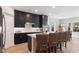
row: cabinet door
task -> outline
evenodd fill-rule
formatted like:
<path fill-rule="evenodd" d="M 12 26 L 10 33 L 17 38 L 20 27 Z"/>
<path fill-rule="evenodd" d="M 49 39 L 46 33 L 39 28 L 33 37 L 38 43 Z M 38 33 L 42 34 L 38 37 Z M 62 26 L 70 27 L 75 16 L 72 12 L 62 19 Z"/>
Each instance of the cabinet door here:
<path fill-rule="evenodd" d="M 15 27 L 24 27 L 25 26 L 26 18 L 26 14 L 18 11 L 15 11 Z"/>
<path fill-rule="evenodd" d="M 45 14 L 43 17 L 42 15 L 42 20 L 43 24 L 41 25 L 47 25 L 47 22 L 48 18 Z"/>
<path fill-rule="evenodd" d="M 43 25 L 47 25 L 47 23 L 48 17 L 45 15 L 40 15 L 39 18 L 39 27 L 43 27 Z"/>
<path fill-rule="evenodd" d="M 26 13 L 25 18 L 26 16 L 26 22 L 30 22 L 31 24 L 32 20 L 32 15 L 30 13 Z"/>
<path fill-rule="evenodd" d="M 28 42 L 28 47 L 31 52 L 32 46 L 30 45 L 32 45 L 31 41 L 32 43 L 32 37 L 31 37 L 24 33 L 19 33 L 21 34 L 15 34 L 14 37 L 15 37 L 14 42 L 15 46 L 16 44 L 20 44 L 23 43 Z"/>
<path fill-rule="evenodd" d="M 28 41 L 28 38 L 26 34 L 22 33 L 23 34 L 15 34 L 15 38 L 14 43 L 17 44 L 24 43 Z"/>
<path fill-rule="evenodd" d="M 34 23 L 32 27 L 39 27 L 39 16 L 37 15 L 32 15 L 32 23 Z"/>

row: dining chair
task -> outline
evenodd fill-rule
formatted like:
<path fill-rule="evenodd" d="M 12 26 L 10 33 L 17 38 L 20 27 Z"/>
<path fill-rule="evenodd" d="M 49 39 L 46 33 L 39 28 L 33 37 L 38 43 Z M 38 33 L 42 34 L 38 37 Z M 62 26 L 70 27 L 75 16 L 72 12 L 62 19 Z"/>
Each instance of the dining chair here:
<path fill-rule="evenodd" d="M 49 40 L 48 34 L 42 34 L 44 33 L 40 34 L 36 34 L 36 52 L 40 53 L 47 52 L 48 52 L 48 38 Z"/>
<path fill-rule="evenodd" d="M 58 43 L 57 38 L 56 34 L 57 35 L 56 33 L 49 33 L 49 51 L 51 52 L 55 52 L 56 54 L 57 50 L 57 45 Z"/>
<path fill-rule="evenodd" d="M 61 52 L 62 50 L 62 45 L 63 39 L 62 32 L 57 32 L 59 33 L 56 33 L 58 44 L 57 43 L 58 49 L 60 49 Z"/>

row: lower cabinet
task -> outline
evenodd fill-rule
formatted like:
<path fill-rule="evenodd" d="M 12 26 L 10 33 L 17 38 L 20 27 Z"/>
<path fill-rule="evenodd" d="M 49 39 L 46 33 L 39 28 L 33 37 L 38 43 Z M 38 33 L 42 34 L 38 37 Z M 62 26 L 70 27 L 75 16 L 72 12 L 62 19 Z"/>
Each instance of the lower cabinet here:
<path fill-rule="evenodd" d="M 14 36 L 15 40 L 14 38 L 14 44 L 18 44 L 28 42 L 28 36 L 24 33 L 18 33 L 20 34 L 15 34 Z"/>
<path fill-rule="evenodd" d="M 14 44 L 16 45 L 17 44 L 26 43 L 27 41 L 28 45 L 28 48 L 31 52 L 32 46 L 30 45 L 32 45 L 31 41 L 32 43 L 32 38 L 25 33 L 17 33 L 19 34 L 15 34 L 14 37 Z"/>

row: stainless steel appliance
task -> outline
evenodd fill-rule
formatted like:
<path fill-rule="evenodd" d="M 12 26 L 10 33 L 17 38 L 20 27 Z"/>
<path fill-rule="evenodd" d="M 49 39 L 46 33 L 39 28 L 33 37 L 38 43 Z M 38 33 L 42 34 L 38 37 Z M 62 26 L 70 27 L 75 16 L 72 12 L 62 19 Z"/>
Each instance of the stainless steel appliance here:
<path fill-rule="evenodd" d="M 5 48 L 4 50 L 6 36 L 6 29 L 5 31 L 6 28 L 5 23 L 5 19 L 2 13 L 2 8 L 0 6 L 0 53 L 4 52 Z"/>

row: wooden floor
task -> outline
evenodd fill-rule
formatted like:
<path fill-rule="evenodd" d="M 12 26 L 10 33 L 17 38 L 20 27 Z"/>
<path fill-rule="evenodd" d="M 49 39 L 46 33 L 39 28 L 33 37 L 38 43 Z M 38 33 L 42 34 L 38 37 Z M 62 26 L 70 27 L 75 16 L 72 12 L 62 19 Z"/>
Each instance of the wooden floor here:
<path fill-rule="evenodd" d="M 71 41 L 67 43 L 67 48 L 63 48 L 63 53 L 79 53 L 79 38 L 72 38 L 72 40 Z"/>
<path fill-rule="evenodd" d="M 19 44 L 11 47 L 7 49 L 6 48 L 6 53 L 29 53 L 30 52 L 28 48 L 28 44 L 26 43 L 21 43 L 23 44 Z"/>
<path fill-rule="evenodd" d="M 56 52 L 61 53 L 79 53 L 79 39 L 77 38 L 72 38 L 72 40 L 71 41 L 67 43 L 67 48 L 63 47 L 63 51 L 62 52 L 58 51 Z M 29 53 L 28 44 L 26 43 L 22 43 L 24 44 L 19 44 L 14 46 L 7 49 L 6 48 L 6 53 Z"/>

